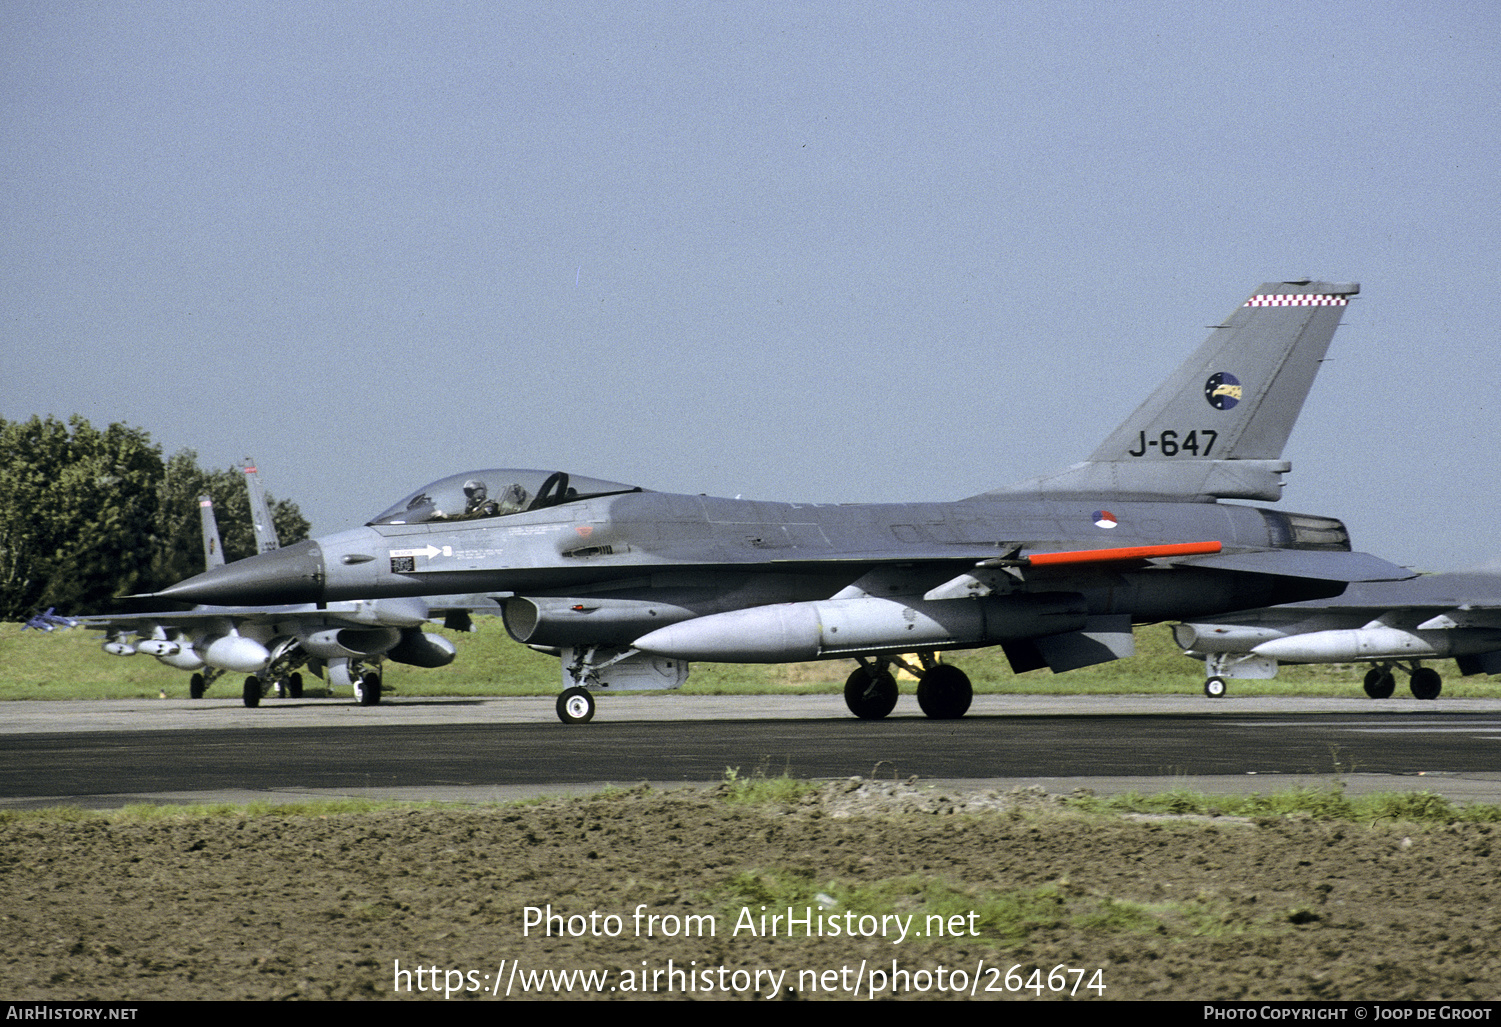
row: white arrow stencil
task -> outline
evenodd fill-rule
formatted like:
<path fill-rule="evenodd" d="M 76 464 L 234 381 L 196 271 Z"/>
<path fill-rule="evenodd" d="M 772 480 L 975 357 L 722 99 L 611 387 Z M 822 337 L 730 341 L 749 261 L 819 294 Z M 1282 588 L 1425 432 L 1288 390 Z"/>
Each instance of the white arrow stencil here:
<path fill-rule="evenodd" d="M 389 557 L 425 557 L 429 559 L 441 555 L 448 557 L 452 557 L 452 546 L 445 546 L 440 548 L 431 544 L 421 549 L 389 550 Z"/>

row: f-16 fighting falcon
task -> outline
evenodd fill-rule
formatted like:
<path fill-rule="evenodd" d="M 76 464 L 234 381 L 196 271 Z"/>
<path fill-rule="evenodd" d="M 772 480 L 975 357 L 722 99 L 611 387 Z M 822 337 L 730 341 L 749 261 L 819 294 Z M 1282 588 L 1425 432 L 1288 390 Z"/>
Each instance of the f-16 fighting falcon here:
<path fill-rule="evenodd" d="M 220 603 L 325 603 L 352 599 L 480 592 L 502 601 L 505 624 L 515 640 L 562 658 L 558 717 L 573 724 L 593 718 L 596 691 L 679 688 L 692 661 L 769 663 L 854 657 L 860 664 L 844 686 L 848 708 L 861 719 L 885 718 L 898 701 L 893 662 L 918 675 L 917 703 L 929 718 L 961 718 L 971 703 L 972 685 L 962 670 L 937 660 L 937 652 L 1001 645 L 1016 672 L 1048 667 L 1058 673 L 1134 653 L 1131 624 L 1202 617 L 1233 610 L 1337 596 L 1353 581 L 1402 579 L 1412 573 L 1351 549 L 1346 527 L 1338 520 L 1219 502 L 1226 499 L 1276 501 L 1281 497 L 1282 451 L 1342 314 L 1359 285 L 1300 280 L 1262 284 L 1088 460 L 1055 474 L 957 501 L 870 505 L 814 505 L 668 494 L 557 470 L 486 469 L 453 475 L 416 489 L 360 527 L 220 567 L 162 591 L 161 597 Z"/>
<path fill-rule="evenodd" d="M 1438 698 L 1442 685 L 1440 675 L 1421 660 L 1455 658 L 1462 675 L 1501 673 L 1501 573 L 1452 573 L 1422 576 L 1411 580 L 1354 585 L 1337 598 L 1242 612 L 1173 626 L 1174 638 L 1187 655 L 1205 661 L 1205 694 L 1212 698 L 1226 694 L 1226 678 L 1265 679 L 1275 677 L 1279 664 L 1345 663 L 1364 662 L 1374 664 L 1364 677 L 1364 689 L 1371 698 L 1386 699 L 1395 692 L 1395 668 L 1408 672 L 1411 695 L 1424 701 Z"/>
<path fill-rule="evenodd" d="M 383 657 L 428 668 L 450 664 L 457 650 L 445 637 L 420 630 L 431 610 L 422 599 L 398 598 L 316 605 L 250 606 L 199 606 L 188 612 L 108 615 L 80 618 L 79 623 L 106 630 L 105 651 L 122 657 L 145 652 L 165 665 L 191 672 L 188 694 L 198 700 L 219 675 L 229 671 L 245 674 L 242 696 L 246 706 L 255 707 L 269 689 L 294 699 L 302 695 L 302 678 L 298 668 L 305 665 L 336 686 L 350 686 L 361 705 L 378 704 L 382 689 L 380 667 Z M 259 553 L 272 555 L 280 549 L 264 489 L 253 462 L 248 457 L 243 467 L 249 492 L 252 521 Z M 211 497 L 200 496 L 205 562 L 210 570 L 238 564 L 225 564 Z"/>

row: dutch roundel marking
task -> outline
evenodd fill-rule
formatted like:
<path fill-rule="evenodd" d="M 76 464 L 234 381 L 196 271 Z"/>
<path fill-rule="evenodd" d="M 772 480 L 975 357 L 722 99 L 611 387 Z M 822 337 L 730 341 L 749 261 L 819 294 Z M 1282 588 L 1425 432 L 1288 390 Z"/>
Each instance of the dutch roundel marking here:
<path fill-rule="evenodd" d="M 1118 521 L 1114 514 L 1106 510 L 1100 510 L 1094 512 L 1092 516 L 1095 526 L 1104 529 L 1110 529 L 1117 526 Z"/>
<path fill-rule="evenodd" d="M 1242 397 L 1242 385 L 1235 376 L 1226 372 L 1219 372 L 1210 376 L 1205 385 L 1205 396 L 1208 403 L 1217 410 L 1228 410 L 1236 406 Z"/>

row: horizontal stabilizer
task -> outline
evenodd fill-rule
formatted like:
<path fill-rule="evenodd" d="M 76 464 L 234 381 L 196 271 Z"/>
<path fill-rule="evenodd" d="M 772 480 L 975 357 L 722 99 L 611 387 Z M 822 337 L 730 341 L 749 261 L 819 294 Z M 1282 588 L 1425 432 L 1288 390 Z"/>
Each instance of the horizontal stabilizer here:
<path fill-rule="evenodd" d="M 1015 674 L 1047 667 L 1058 673 L 1132 656 L 1135 651 L 1129 616 L 1125 615 L 1090 616 L 1082 629 L 1032 640 L 1004 643 L 1002 647 Z"/>
<path fill-rule="evenodd" d="M 1090 617 L 1083 630 L 1039 639 L 1036 643 L 1043 657 L 1054 672 L 1058 673 L 1132 656 L 1135 651 L 1129 615 Z"/>
<path fill-rule="evenodd" d="M 1485 654 L 1457 657 L 1456 662 L 1462 675 L 1469 676 L 1482 673 L 1492 675 L 1501 674 L 1501 651 L 1494 651 Z"/>
<path fill-rule="evenodd" d="M 1416 573 L 1365 553 L 1282 549 L 1269 551 L 1194 557 L 1179 561 L 1183 565 L 1216 570 L 1346 582 L 1397 581 L 1416 577 Z"/>
<path fill-rule="evenodd" d="M 1417 630 L 1501 629 L 1501 609 L 1493 606 L 1485 607 L 1466 606 L 1439 614 L 1417 625 Z"/>

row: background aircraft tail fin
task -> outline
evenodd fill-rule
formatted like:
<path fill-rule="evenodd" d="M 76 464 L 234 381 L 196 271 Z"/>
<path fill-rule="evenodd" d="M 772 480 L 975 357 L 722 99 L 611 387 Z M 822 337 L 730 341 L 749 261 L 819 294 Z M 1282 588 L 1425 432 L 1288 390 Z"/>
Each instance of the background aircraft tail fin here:
<path fill-rule="evenodd" d="M 1061 472 L 999 490 L 1065 496 L 1111 492 L 1122 498 L 1280 499 L 1283 473 L 1291 468 L 1280 456 L 1350 297 L 1359 293 L 1358 284 L 1299 281 L 1262 284 L 1095 452 L 1089 460 Z"/>
<path fill-rule="evenodd" d="M 200 511 L 206 570 L 226 564 L 211 497 L 205 494 L 199 497 Z"/>
<path fill-rule="evenodd" d="M 252 521 L 258 552 L 263 553 L 278 550 L 280 546 L 267 501 L 265 490 L 253 460 L 247 456 L 242 467 L 246 477 Z"/>

